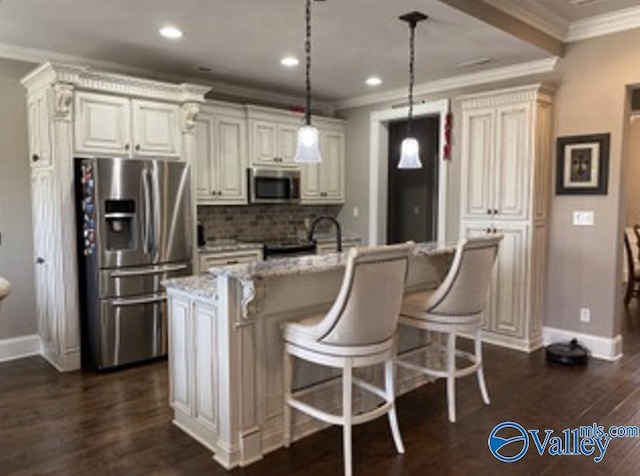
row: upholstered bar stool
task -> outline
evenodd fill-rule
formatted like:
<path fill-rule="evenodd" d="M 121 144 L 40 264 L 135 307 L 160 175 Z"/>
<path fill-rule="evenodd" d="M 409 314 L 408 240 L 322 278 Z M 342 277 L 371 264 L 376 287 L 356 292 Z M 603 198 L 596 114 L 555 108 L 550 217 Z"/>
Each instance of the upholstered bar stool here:
<path fill-rule="evenodd" d="M 409 257 L 413 243 L 406 244 L 371 248 L 354 248 L 349 250 L 342 286 L 332 307 L 326 315 L 312 316 L 293 323 L 286 323 L 283 328 L 284 348 L 284 405 L 285 445 L 289 446 L 291 439 L 291 410 L 295 409 L 325 422 L 343 426 L 344 471 L 347 476 L 352 475 L 352 425 L 366 422 L 387 413 L 397 451 L 403 453 L 404 449 L 397 421 L 395 408 L 393 351 L 398 317 L 403 297 Z M 333 414 L 302 401 L 299 397 L 310 394 L 313 389 L 308 387 L 301 391 L 292 392 L 292 356 L 320 365 L 342 369 L 342 414 Z M 381 404 L 372 410 L 354 415 L 352 405 L 353 384 L 380 398 Z M 353 369 L 384 363 L 385 389 L 380 388 L 353 376 Z"/>
<path fill-rule="evenodd" d="M 455 392 L 455 379 L 464 376 L 476 373 L 483 400 L 486 404 L 490 403 L 484 377 L 480 333 L 480 329 L 493 269 L 502 235 L 495 234 L 479 237 L 464 239 L 459 242 L 450 270 L 437 290 L 415 293 L 405 296 L 399 321 L 400 325 L 446 335 L 446 346 L 438 348 L 444 353 L 445 368 L 441 369 L 431 365 L 423 366 L 406 360 L 399 354 L 395 364 L 418 371 L 428 376 L 447 378 L 448 417 L 451 422 L 456 421 Z M 475 350 L 473 354 L 456 349 L 456 336 L 459 331 L 474 334 Z M 456 368 L 456 357 L 466 358 L 471 364 L 460 369 Z M 438 345 L 437 341 L 431 345 Z"/>

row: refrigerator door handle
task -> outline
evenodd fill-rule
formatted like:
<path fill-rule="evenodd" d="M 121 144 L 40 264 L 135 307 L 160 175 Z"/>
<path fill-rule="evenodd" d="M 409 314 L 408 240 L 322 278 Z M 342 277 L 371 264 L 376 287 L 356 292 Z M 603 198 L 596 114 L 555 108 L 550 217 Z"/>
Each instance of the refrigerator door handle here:
<path fill-rule="evenodd" d="M 116 307 L 133 306 L 145 304 L 165 302 L 166 296 L 163 292 L 163 294 L 151 296 L 151 297 L 128 298 L 120 299 L 114 299 L 110 302 L 112 306 Z"/>
<path fill-rule="evenodd" d="M 144 202 L 143 207 L 143 235 L 142 239 L 143 245 L 143 252 L 150 255 L 151 251 L 151 194 L 148 169 L 144 168 L 142 171 L 142 176 L 143 198 Z"/>
<path fill-rule="evenodd" d="M 151 226 L 152 231 L 151 250 L 153 254 L 153 260 L 155 263 L 158 259 L 160 241 L 160 236 L 161 232 L 160 228 L 162 220 L 160 209 L 161 201 L 158 169 L 159 165 L 157 161 L 151 162 L 152 168 L 150 173 L 152 204 L 152 210 L 153 214 Z"/>
<path fill-rule="evenodd" d="M 110 277 L 115 278 L 142 276 L 154 274 L 158 274 L 177 271 L 184 270 L 188 268 L 188 264 L 183 264 L 179 265 L 170 265 L 160 266 L 152 268 L 148 268 L 133 270 L 121 270 L 115 271 L 110 274 Z"/>

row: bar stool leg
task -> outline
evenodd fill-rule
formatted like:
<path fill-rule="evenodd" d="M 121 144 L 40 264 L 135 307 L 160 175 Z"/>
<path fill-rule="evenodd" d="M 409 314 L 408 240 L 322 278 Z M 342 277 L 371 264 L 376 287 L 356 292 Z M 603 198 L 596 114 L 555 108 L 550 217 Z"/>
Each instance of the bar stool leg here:
<path fill-rule="evenodd" d="M 480 337 L 480 330 L 478 329 L 475 334 L 475 356 L 476 362 L 479 362 L 480 364 L 477 371 L 477 377 L 480 390 L 484 403 L 488 405 L 490 404 L 490 401 L 484 377 L 483 363 L 482 350 L 482 343 Z"/>
<path fill-rule="evenodd" d="M 449 329 L 447 339 L 447 389 L 448 411 L 449 420 L 452 422 L 456 422 L 455 395 L 456 346 L 455 348 L 456 340 L 455 329 Z"/>
<path fill-rule="evenodd" d="M 292 409 L 288 403 L 288 399 L 291 398 L 292 384 L 292 357 L 285 349 L 284 351 L 283 379 L 284 395 L 284 433 L 283 437 L 284 441 L 284 446 L 288 448 L 291 442 Z"/>
<path fill-rule="evenodd" d="M 347 359 L 343 372 L 343 440 L 344 462 L 344 470 L 345 476 L 352 476 L 352 362 Z"/>
<path fill-rule="evenodd" d="M 385 391 L 388 402 L 393 402 L 388 412 L 389 423 L 390 425 L 395 445 L 398 452 L 402 454 L 405 452 L 398 424 L 395 403 L 394 376 L 394 367 L 393 360 L 391 358 L 385 362 Z"/>

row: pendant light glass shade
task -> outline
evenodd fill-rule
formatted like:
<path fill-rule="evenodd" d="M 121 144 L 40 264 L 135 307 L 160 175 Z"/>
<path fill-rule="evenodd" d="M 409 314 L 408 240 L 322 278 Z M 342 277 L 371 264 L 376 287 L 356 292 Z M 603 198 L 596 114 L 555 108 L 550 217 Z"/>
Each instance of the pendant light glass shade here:
<path fill-rule="evenodd" d="M 398 169 L 418 169 L 422 168 L 422 163 L 419 156 L 419 143 L 414 137 L 406 137 L 401 144 L 401 156 L 398 165 Z"/>
<path fill-rule="evenodd" d="M 310 79 L 311 59 L 311 0 L 306 0 L 306 39 L 305 43 L 306 59 L 306 95 L 305 124 L 298 129 L 297 142 L 297 147 L 294 161 L 298 163 L 317 163 L 321 162 L 319 134 L 317 129 L 311 123 L 311 83 Z"/>
<path fill-rule="evenodd" d="M 422 168 L 422 163 L 419 156 L 419 144 L 416 138 L 412 137 L 411 133 L 413 116 L 413 90 L 415 78 L 415 28 L 418 23 L 428 18 L 427 16 L 419 12 L 414 11 L 398 17 L 403 21 L 408 23 L 410 29 L 409 74 L 410 72 L 409 80 L 408 103 L 409 103 L 407 129 L 407 136 L 403 141 L 401 145 L 401 156 L 398 165 L 398 169 L 418 169 Z"/>
<path fill-rule="evenodd" d="M 304 163 L 317 163 L 321 162 L 321 158 L 319 144 L 319 135 L 316 127 L 309 125 L 304 125 L 298 130 L 297 143 L 297 148 L 295 158 L 295 162 Z"/>

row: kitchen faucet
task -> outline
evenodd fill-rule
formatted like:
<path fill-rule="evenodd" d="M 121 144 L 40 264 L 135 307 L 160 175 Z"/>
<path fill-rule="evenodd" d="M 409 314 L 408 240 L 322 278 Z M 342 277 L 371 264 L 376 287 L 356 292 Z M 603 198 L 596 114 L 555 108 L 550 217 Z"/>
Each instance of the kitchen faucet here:
<path fill-rule="evenodd" d="M 330 216 L 320 216 L 315 219 L 312 223 L 309 230 L 308 236 L 308 240 L 315 242 L 314 238 L 313 238 L 316 226 L 320 221 L 327 220 L 331 221 L 335 225 L 336 231 L 336 252 L 342 252 L 342 238 L 341 227 L 338 221 L 334 218 Z"/>

